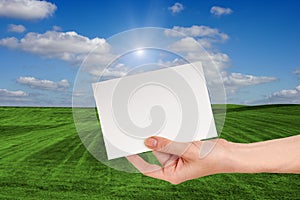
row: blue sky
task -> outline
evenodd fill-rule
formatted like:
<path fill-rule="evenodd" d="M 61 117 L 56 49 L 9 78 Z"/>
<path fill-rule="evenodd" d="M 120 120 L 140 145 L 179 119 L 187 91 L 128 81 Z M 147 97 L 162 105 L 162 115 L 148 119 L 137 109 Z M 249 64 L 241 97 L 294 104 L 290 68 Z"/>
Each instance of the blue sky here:
<path fill-rule="evenodd" d="M 101 41 L 105 43 L 112 35 L 134 28 L 149 27 L 160 27 L 179 30 L 195 39 L 203 42 L 209 52 L 222 57 L 220 61 L 220 68 L 224 75 L 224 84 L 227 90 L 228 103 L 247 104 L 288 103 L 300 103 L 300 26 L 299 22 L 300 14 L 299 10 L 300 2 L 296 0 L 280 1 L 173 1 L 150 1 L 146 0 L 124 1 L 58 1 L 50 0 L 41 2 L 33 1 L 0 0 L 0 53 L 1 57 L 0 92 L 0 105 L 37 106 L 71 106 L 73 84 L 81 61 L 76 55 L 85 56 L 95 43 Z M 197 36 L 191 33 L 196 30 L 201 31 Z M 210 33 L 204 34 L 203 30 Z"/>

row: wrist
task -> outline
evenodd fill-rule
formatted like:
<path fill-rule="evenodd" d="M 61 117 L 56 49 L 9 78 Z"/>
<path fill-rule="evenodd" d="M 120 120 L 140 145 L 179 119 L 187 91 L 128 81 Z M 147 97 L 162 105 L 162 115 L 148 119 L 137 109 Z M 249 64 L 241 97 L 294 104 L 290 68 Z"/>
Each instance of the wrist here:
<path fill-rule="evenodd" d="M 239 144 L 230 142 L 226 140 L 222 139 L 218 139 L 217 143 L 212 153 L 213 158 L 215 167 L 214 174 L 225 173 L 232 173 L 236 172 L 238 168 L 237 165 L 239 159 L 236 155 L 236 151 L 240 148 Z"/>

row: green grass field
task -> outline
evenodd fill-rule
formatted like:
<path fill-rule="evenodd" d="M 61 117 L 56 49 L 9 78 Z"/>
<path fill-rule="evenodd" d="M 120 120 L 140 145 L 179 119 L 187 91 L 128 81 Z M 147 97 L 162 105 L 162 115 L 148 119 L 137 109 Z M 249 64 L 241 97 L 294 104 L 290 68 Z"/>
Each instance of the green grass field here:
<path fill-rule="evenodd" d="M 286 174 L 222 174 L 205 177 L 183 183 L 179 185 L 172 185 L 166 182 L 146 177 L 140 174 L 131 174 L 114 170 L 102 164 L 91 156 L 86 150 L 78 136 L 73 121 L 71 108 L 23 108 L 1 107 L 0 112 L 0 199 L 115 199 L 174 199 L 178 198 L 185 199 L 300 199 L 300 175 Z M 226 121 L 221 137 L 234 142 L 254 142 L 300 134 L 300 105 L 277 105 L 248 107 L 244 106 L 228 105 Z"/>

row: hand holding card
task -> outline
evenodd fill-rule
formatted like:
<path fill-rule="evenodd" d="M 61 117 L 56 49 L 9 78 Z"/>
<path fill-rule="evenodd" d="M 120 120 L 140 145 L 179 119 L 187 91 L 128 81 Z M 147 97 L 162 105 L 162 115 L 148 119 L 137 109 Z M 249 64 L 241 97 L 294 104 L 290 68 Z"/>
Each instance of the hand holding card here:
<path fill-rule="evenodd" d="M 217 133 L 212 112 L 208 93 L 201 63 L 195 63 L 182 65 L 125 77 L 96 83 L 92 84 L 99 116 L 107 154 L 109 160 L 112 159 L 145 152 L 150 150 L 144 144 L 144 139 L 150 136 L 156 135 L 180 142 L 190 142 L 190 141 L 216 137 Z"/>

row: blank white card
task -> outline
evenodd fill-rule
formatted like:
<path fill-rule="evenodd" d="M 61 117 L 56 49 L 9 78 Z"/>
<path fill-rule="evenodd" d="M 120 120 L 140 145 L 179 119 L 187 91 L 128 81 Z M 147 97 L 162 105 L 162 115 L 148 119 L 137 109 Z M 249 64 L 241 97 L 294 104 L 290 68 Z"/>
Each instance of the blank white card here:
<path fill-rule="evenodd" d="M 217 137 L 217 133 L 216 129 L 205 79 L 201 63 L 197 62 L 158 70 L 109 80 L 92 84 L 93 90 L 102 130 L 108 159 L 113 159 L 117 158 L 149 151 L 149 149 L 144 145 L 144 141 L 147 137 L 155 135 L 167 138 L 175 141 L 186 142 Z"/>

